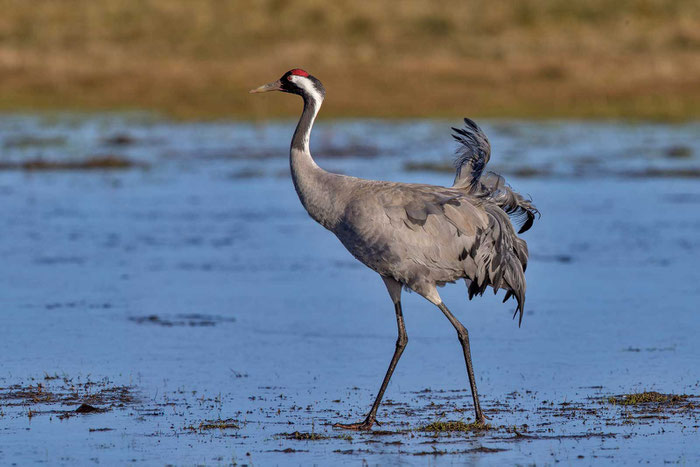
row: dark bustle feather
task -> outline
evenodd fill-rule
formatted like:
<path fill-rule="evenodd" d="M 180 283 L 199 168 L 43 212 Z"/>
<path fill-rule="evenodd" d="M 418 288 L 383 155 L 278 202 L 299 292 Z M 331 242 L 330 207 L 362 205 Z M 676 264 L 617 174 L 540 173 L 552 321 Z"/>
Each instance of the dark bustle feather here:
<path fill-rule="evenodd" d="M 475 183 L 479 180 L 484 169 L 490 158 L 490 144 L 486 136 L 474 121 L 466 117 L 464 121 L 466 125 L 464 129 L 452 128 L 454 132 L 452 136 L 460 145 L 457 151 L 457 156 L 454 163 L 457 171 L 455 182 L 455 186 L 458 180 L 463 179 L 468 179 L 470 183 Z"/>
<path fill-rule="evenodd" d="M 491 146 L 486 135 L 472 119 L 464 118 L 465 128 L 453 128 L 453 138 L 459 143 L 454 164 L 457 171 L 453 187 L 467 190 L 472 195 L 494 204 L 510 217 L 512 223 L 520 227 L 518 233 L 523 233 L 532 227 L 535 217 L 541 215 L 531 200 L 514 191 L 505 181 L 502 176 L 493 172 L 484 172 L 485 168 L 490 159 Z M 473 280 L 468 285 L 469 298 L 482 294 L 489 284 L 495 288 L 504 287 L 507 291 L 503 302 L 512 297 L 516 299 L 517 303 L 513 318 L 519 314 L 519 327 L 522 322 L 524 307 L 524 273 L 527 263 L 527 247 L 524 241 L 514 236 L 514 244 L 510 247 L 518 264 L 509 270 L 508 262 L 499 261 L 500 266 L 494 268 L 494 277 L 488 279 L 488 271 L 481 281 Z M 475 258 L 479 247 L 480 235 L 478 231 L 469 255 Z"/>
<path fill-rule="evenodd" d="M 484 173 L 485 166 L 489 162 L 491 149 L 490 144 L 485 134 L 472 119 L 464 118 L 465 125 L 463 129 L 453 128 L 453 138 L 460 144 L 456 152 L 456 157 L 454 163 L 456 170 L 456 176 L 453 186 L 468 189 L 473 195 L 485 198 L 501 207 L 520 228 L 518 233 L 522 233 L 530 229 L 533 224 L 535 217 L 541 215 L 531 200 L 512 190 L 503 177 L 493 172 Z"/>

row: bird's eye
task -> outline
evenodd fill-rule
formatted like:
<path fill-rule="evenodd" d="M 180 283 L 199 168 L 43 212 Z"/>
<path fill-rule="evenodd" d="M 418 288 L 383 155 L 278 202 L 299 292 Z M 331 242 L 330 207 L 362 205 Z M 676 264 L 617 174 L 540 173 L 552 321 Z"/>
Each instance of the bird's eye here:
<path fill-rule="evenodd" d="M 288 81 L 292 81 L 292 75 L 290 75 L 287 77 Z"/>

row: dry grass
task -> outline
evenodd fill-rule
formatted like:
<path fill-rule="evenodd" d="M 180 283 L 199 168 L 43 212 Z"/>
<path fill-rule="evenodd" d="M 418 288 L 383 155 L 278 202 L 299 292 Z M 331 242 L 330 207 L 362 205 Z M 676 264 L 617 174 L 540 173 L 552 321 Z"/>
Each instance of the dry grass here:
<path fill-rule="evenodd" d="M 6 109 L 49 108 L 109 109 L 154 108 L 182 117 L 222 116 L 257 117 L 294 114 L 298 111 L 295 99 L 248 96 L 247 89 L 276 78 L 292 66 L 304 67 L 322 79 L 330 94 L 323 114 L 338 116 L 569 116 L 679 118 L 697 117 L 700 112 L 700 3 L 694 0 L 636 0 L 571 2 L 567 0 L 442 1 L 366 2 L 306 0 L 273 0 L 254 2 L 215 0 L 60 0 L 0 0 L 0 106 Z"/>

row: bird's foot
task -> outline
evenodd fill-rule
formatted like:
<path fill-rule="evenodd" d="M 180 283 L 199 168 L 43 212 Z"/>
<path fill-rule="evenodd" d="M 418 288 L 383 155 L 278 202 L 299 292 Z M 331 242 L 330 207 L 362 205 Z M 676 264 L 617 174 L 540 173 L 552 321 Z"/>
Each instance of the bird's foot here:
<path fill-rule="evenodd" d="M 358 431 L 362 431 L 371 430 L 374 423 L 381 426 L 381 424 L 372 418 L 368 417 L 364 421 L 356 423 L 347 424 L 337 423 L 332 426 L 335 428 L 339 428 Z"/>

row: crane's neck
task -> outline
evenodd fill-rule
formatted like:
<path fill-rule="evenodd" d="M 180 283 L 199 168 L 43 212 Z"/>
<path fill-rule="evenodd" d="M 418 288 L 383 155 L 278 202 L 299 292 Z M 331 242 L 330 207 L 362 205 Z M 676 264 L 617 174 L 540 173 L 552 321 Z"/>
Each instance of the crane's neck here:
<path fill-rule="evenodd" d="M 311 96 L 303 95 L 304 103 L 303 111 L 292 139 L 291 149 L 305 154 L 313 162 L 310 152 L 309 145 L 311 131 L 316 117 L 320 109 L 323 99 L 322 97 Z"/>
<path fill-rule="evenodd" d="M 327 228 L 332 229 L 340 216 L 341 210 L 339 203 L 342 197 L 338 191 L 340 189 L 338 175 L 326 172 L 317 165 L 311 155 L 309 147 L 310 133 L 317 114 L 320 109 L 323 97 L 319 95 L 304 94 L 304 108 L 292 139 L 290 151 L 290 159 L 291 173 L 295 188 L 302 204 L 312 218 Z"/>

